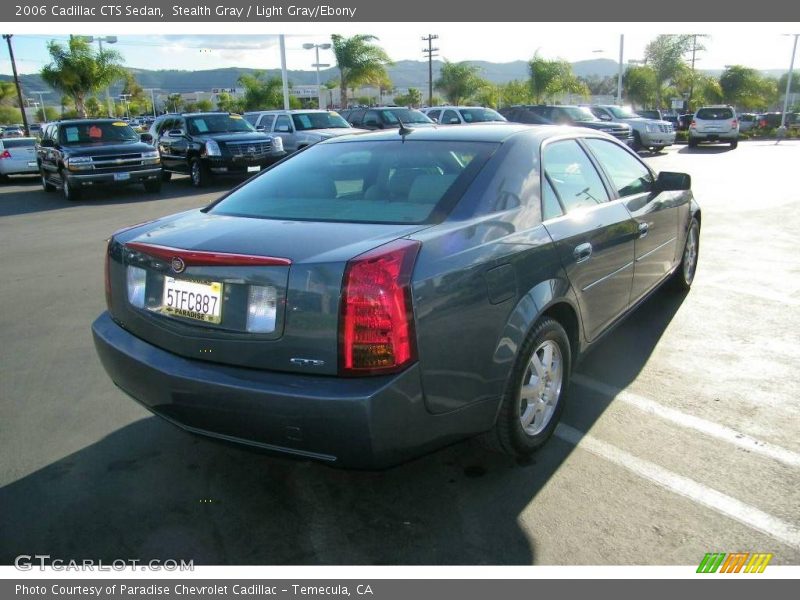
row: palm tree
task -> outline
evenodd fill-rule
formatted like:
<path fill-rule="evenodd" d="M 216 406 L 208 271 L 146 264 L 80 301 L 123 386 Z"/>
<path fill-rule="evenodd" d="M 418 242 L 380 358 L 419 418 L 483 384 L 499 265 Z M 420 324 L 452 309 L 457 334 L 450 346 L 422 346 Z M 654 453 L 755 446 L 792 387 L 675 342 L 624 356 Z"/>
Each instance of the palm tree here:
<path fill-rule="evenodd" d="M 385 67 L 391 63 L 388 55 L 381 47 L 371 43 L 379 38 L 375 36 L 366 34 L 358 34 L 349 38 L 334 34 L 331 38 L 340 76 L 339 81 L 342 107 L 346 109 L 348 102 L 348 88 L 367 83 L 376 83 L 388 78 Z"/>
<path fill-rule="evenodd" d="M 10 82 L 0 82 L 0 104 L 7 105 L 14 104 L 17 100 L 17 94 L 16 89 L 14 84 Z"/>
<path fill-rule="evenodd" d="M 53 40 L 47 46 L 52 61 L 41 70 L 42 80 L 51 87 L 68 96 L 73 100 L 79 116 L 86 117 L 87 113 L 85 103 L 87 96 L 105 87 L 124 76 L 120 54 L 113 50 L 103 50 L 95 53 L 88 42 L 78 37 L 71 37 L 66 48 Z"/>

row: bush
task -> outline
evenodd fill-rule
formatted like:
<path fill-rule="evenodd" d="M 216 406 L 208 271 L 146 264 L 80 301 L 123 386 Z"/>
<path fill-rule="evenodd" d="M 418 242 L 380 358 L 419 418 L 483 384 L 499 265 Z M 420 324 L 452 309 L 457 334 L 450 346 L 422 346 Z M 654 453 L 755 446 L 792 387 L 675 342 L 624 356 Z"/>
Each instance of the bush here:
<path fill-rule="evenodd" d="M 676 134 L 676 142 L 687 142 L 688 140 L 688 132 L 686 131 L 677 131 Z"/>

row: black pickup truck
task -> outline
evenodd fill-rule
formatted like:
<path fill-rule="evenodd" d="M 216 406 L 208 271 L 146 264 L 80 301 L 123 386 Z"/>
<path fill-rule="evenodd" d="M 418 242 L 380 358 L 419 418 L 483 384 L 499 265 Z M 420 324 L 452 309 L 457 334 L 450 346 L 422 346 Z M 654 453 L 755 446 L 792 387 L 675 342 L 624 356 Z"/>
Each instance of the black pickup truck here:
<path fill-rule="evenodd" d="M 192 184 L 196 187 L 206 187 L 216 176 L 247 176 L 275 163 L 286 156 L 281 137 L 258 131 L 240 115 L 223 112 L 207 112 L 201 113 L 168 114 L 159 117 L 148 130 L 161 155 L 164 172 L 164 180 L 168 180 L 174 172 L 190 174 Z"/>
<path fill-rule="evenodd" d="M 78 201 L 85 189 L 113 185 L 143 184 L 146 192 L 157 193 L 161 190 L 162 174 L 159 153 L 147 142 L 151 139 L 146 135 L 141 137 L 125 122 L 113 119 L 77 119 L 54 122 L 46 126 L 37 149 L 37 159 L 43 188 L 48 193 L 60 188 L 67 200 Z"/>

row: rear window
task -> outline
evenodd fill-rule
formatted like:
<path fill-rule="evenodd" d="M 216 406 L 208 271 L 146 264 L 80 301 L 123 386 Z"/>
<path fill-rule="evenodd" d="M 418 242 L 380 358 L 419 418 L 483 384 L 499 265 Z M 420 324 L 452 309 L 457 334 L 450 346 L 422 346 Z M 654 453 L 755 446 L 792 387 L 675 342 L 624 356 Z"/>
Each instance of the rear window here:
<path fill-rule="evenodd" d="M 260 175 L 210 208 L 212 214 L 274 219 L 320 221 L 387 223 L 427 223 L 448 211 L 456 190 L 469 183 L 498 145 L 493 143 L 414 141 L 398 141 L 354 142 L 316 145 Z"/>
<path fill-rule="evenodd" d="M 703 108 L 697 111 L 696 119 L 707 120 L 723 120 L 732 119 L 734 115 L 731 108 L 724 107 L 722 108 Z"/>
<path fill-rule="evenodd" d="M 293 122 L 296 130 L 299 131 L 316 129 L 339 128 L 350 128 L 349 124 L 336 112 L 313 113 L 301 113 L 292 115 Z"/>
<path fill-rule="evenodd" d="M 252 125 L 239 115 L 233 114 L 229 115 L 225 114 L 210 114 L 202 116 L 187 118 L 187 122 L 188 132 L 192 135 L 210 134 L 234 132 L 243 132 L 254 131 Z"/>
<path fill-rule="evenodd" d="M 507 120 L 494 110 L 486 108 L 470 108 L 468 109 L 461 109 L 460 112 L 463 118 L 466 123 L 488 122 L 501 121 Z"/>
<path fill-rule="evenodd" d="M 19 138 L 15 139 L 5 139 L 0 141 L 0 145 L 6 149 L 24 147 L 31 147 L 35 146 L 36 142 L 36 138 Z"/>

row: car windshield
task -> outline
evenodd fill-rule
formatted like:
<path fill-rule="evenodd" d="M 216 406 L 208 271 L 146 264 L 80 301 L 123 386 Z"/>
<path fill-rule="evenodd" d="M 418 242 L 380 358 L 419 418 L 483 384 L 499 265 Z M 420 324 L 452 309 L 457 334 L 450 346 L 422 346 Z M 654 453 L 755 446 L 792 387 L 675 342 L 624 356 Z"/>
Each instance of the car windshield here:
<path fill-rule="evenodd" d="M 467 109 L 461 109 L 460 112 L 464 121 L 468 123 L 503 121 L 507 120 L 494 110 L 486 108 L 469 108 Z"/>
<path fill-rule="evenodd" d="M 379 111 L 387 123 L 398 124 L 401 120 L 403 124 L 420 123 L 432 123 L 431 119 L 418 110 L 401 108 L 399 109 L 386 109 Z"/>
<path fill-rule="evenodd" d="M 426 223 L 447 212 L 455 195 L 448 193 L 471 180 L 498 145 L 492 143 L 472 142 L 404 141 L 398 140 L 366 141 L 316 145 L 264 172 L 208 209 L 212 214 L 288 220 L 385 223 Z"/>
<path fill-rule="evenodd" d="M 582 107 L 561 106 L 559 108 L 565 112 L 569 117 L 575 121 L 596 121 L 598 120 L 588 108 Z"/>
<path fill-rule="evenodd" d="M 337 113 L 332 111 L 330 112 L 314 112 L 293 114 L 292 119 L 296 130 L 300 131 L 317 129 L 338 128 L 350 128 L 349 124 Z"/>
<path fill-rule="evenodd" d="M 697 118 L 703 120 L 724 120 L 733 118 L 733 113 L 732 109 L 725 107 L 721 108 L 702 108 L 697 113 Z"/>
<path fill-rule="evenodd" d="M 123 142 L 139 141 L 139 135 L 126 123 L 122 121 L 103 121 L 97 122 L 87 121 L 85 122 L 65 124 L 61 129 L 60 136 L 60 143 L 65 145 L 76 144 Z"/>
<path fill-rule="evenodd" d="M 615 118 L 625 119 L 640 118 L 640 115 L 625 107 L 610 106 L 606 108 L 613 116 Z"/>
<path fill-rule="evenodd" d="M 239 115 L 231 114 L 210 114 L 187 118 L 187 126 L 188 132 L 192 135 L 196 135 L 235 132 L 246 132 L 255 131 L 252 125 Z"/>

